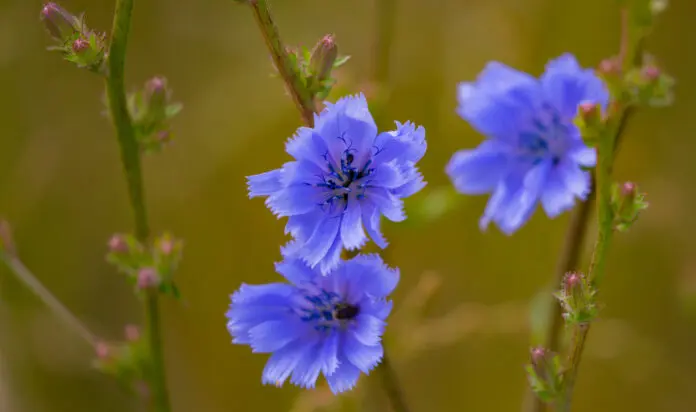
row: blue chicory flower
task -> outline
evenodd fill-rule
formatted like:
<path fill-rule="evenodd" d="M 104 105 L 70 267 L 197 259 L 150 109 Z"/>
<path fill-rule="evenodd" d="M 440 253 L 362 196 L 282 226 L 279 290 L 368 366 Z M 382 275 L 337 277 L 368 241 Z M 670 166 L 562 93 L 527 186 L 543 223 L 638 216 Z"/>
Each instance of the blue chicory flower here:
<path fill-rule="evenodd" d="M 538 79 L 497 62 L 489 63 L 474 83 L 461 83 L 458 88 L 458 114 L 487 138 L 476 149 L 459 151 L 454 155 L 445 169 L 458 192 L 466 194 L 492 193 L 480 222 L 483 231 L 492 220 L 505 234 L 511 234 L 527 222 L 540 201 L 548 217 L 552 218 L 573 207 L 576 197 L 584 201 L 590 189 L 590 174 L 581 168 L 595 166 L 597 152 L 585 145 L 578 129 L 573 122 L 579 103 L 598 103 L 605 109 L 610 98 L 604 83 L 590 69 L 582 69 L 572 55 L 565 54 L 547 64 L 545 73 Z"/>
<path fill-rule="evenodd" d="M 250 345 L 254 353 L 272 353 L 261 376 L 263 383 L 281 386 L 289 377 L 291 383 L 304 388 L 313 388 L 320 374 L 324 375 L 332 391 L 338 393 L 352 389 L 356 384 L 361 372 L 367 374 L 381 361 L 383 354 L 381 339 L 392 304 L 387 297 L 398 284 L 399 270 L 388 268 L 378 255 L 358 255 L 353 259 L 340 262 L 335 269 L 325 275 L 298 259 L 291 258 L 276 264 L 276 270 L 291 283 L 274 283 L 262 285 L 244 285 L 232 295 L 230 308 L 226 315 L 228 319 L 227 327 L 233 338 L 233 343 Z"/>
<path fill-rule="evenodd" d="M 401 221 L 405 219 L 402 199 L 415 193 L 426 185 L 415 164 L 426 152 L 425 130 L 409 122 L 402 124 L 397 122 L 395 131 L 379 133 L 363 94 L 340 99 L 334 104 L 328 103 L 326 108 L 316 116 L 314 128 L 301 127 L 286 145 L 286 150 L 295 160 L 284 164 L 280 169 L 248 177 L 249 197 L 267 196 L 266 204 L 277 217 L 289 217 L 285 230 L 295 238 L 282 248 L 283 256 L 303 259 L 312 268 L 319 266 L 323 274 L 336 267 L 343 249 L 353 250 L 361 248 L 368 240 L 367 234 L 381 249 L 388 245 L 380 230 L 380 220 L 382 215 L 392 221 Z"/>

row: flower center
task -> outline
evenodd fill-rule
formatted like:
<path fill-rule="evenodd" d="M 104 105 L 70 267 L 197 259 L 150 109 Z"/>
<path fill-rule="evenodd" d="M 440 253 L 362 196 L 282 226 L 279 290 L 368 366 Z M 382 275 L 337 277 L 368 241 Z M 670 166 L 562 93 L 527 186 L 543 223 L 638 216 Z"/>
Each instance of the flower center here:
<path fill-rule="evenodd" d="M 343 135 L 336 138 L 338 138 L 346 148 L 341 152 L 340 164 L 335 164 L 329 153 L 325 153 L 323 157 L 326 161 L 328 173 L 319 176 L 320 182 L 315 184 L 315 186 L 322 189 L 325 195 L 324 199 L 319 205 L 322 209 L 331 213 L 335 212 L 342 213 L 347 208 L 348 200 L 351 194 L 355 195 L 354 197 L 359 200 L 365 198 L 365 190 L 368 186 L 370 182 L 369 176 L 373 174 L 375 168 L 371 168 L 372 160 L 368 158 L 363 165 L 359 165 L 356 159 L 357 150 L 352 147 L 352 142 Z"/>
<path fill-rule="evenodd" d="M 569 138 L 572 125 L 562 119 L 556 110 L 546 104 L 542 110 L 542 114 L 532 120 L 531 125 L 527 130 L 520 133 L 518 145 L 522 158 L 527 159 L 535 165 L 545 160 L 550 159 L 554 166 L 558 164 L 568 148 Z"/>
<path fill-rule="evenodd" d="M 332 330 L 343 327 L 359 315 L 360 311 L 359 306 L 342 301 L 338 295 L 332 292 L 322 291 L 317 295 L 305 295 L 304 299 L 310 304 L 300 309 L 301 319 L 306 322 L 313 322 L 315 330 L 322 332 Z"/>

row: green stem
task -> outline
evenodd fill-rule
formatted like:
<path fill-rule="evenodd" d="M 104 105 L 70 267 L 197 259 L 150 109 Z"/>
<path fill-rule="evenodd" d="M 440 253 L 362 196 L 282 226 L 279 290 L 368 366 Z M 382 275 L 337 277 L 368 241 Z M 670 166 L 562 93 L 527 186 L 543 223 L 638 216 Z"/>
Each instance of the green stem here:
<path fill-rule="evenodd" d="M 609 122 L 605 131 L 600 138 L 598 148 L 598 161 L 596 170 L 597 184 L 597 200 L 598 234 L 593 251 L 592 257 L 588 272 L 588 279 L 596 287 L 600 284 L 605 272 L 607 255 L 614 231 L 614 214 L 611 202 L 611 177 L 614 159 L 614 152 L 617 145 L 618 132 L 623 129 L 623 125 L 626 118 L 626 111 L 622 108 L 614 117 L 619 122 Z M 559 411 L 566 412 L 570 410 L 574 388 L 588 333 L 590 329 L 590 324 L 576 324 L 573 329 L 573 336 L 568 356 L 567 369 L 564 375 L 564 390 L 562 402 L 562 406 Z"/>
<path fill-rule="evenodd" d="M 392 365 L 385 349 L 384 351 L 383 358 L 378 371 L 381 378 L 382 384 L 392 407 L 392 412 L 408 412 L 409 409 L 405 401 L 404 396 L 395 371 Z"/>
<path fill-rule="evenodd" d="M 311 127 L 313 124 L 316 107 L 312 94 L 305 86 L 295 66 L 288 55 L 286 48 L 281 40 L 277 27 L 273 20 L 266 0 L 249 0 L 249 4 L 252 8 L 255 19 L 266 43 L 268 49 L 271 54 L 277 70 L 284 81 L 288 91 L 299 111 L 302 117 L 304 123 Z"/>
<path fill-rule="evenodd" d="M 71 312 L 54 296 L 43 285 L 23 263 L 17 257 L 10 253 L 0 250 L 0 258 L 22 283 L 30 290 L 59 318 L 70 328 L 91 346 L 97 345 L 98 340 L 94 334 Z"/>
<path fill-rule="evenodd" d="M 390 76 L 391 51 L 394 37 L 395 30 L 396 0 L 375 0 L 376 14 L 376 22 L 374 52 L 374 67 L 373 80 L 378 88 L 386 86 Z"/>
<path fill-rule="evenodd" d="M 134 216 L 136 237 L 144 243 L 150 235 L 144 196 L 144 188 L 139 147 L 128 108 L 124 82 L 125 61 L 133 4 L 133 0 L 117 0 L 110 42 L 108 61 L 108 74 L 106 84 L 110 113 L 115 128 L 120 148 L 122 164 L 126 179 L 130 203 Z M 151 387 L 153 395 L 153 407 L 156 412 L 169 412 L 170 406 L 165 376 L 160 320 L 157 294 L 147 295 L 145 306 L 146 334 L 153 369 Z"/>

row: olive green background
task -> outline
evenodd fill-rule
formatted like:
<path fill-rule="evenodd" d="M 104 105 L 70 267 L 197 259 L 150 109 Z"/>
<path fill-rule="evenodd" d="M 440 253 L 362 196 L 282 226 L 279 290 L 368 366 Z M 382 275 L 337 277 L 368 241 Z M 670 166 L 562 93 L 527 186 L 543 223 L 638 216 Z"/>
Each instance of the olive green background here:
<path fill-rule="evenodd" d="M 359 390 L 320 410 L 296 404 L 332 401 L 325 392 L 263 387 L 259 381 L 266 355 L 253 355 L 248 347 L 230 345 L 224 317 L 230 294 L 242 283 L 277 281 L 272 264 L 279 259 L 284 222 L 276 220 L 259 199 L 247 200 L 245 176 L 275 168 L 287 159 L 282 144 L 299 125 L 299 118 L 272 67 L 249 10 L 229 0 L 171 1 L 136 1 L 127 66 L 127 83 L 134 88 L 154 74 L 166 75 L 184 109 L 174 124 L 175 140 L 163 153 L 145 158 L 148 208 L 155 231 L 169 230 L 185 240 L 184 260 L 177 277 L 184 302 L 163 301 L 167 369 L 175 412 L 271 411 L 350 410 L 386 410 L 373 377 L 361 379 Z M 123 278 L 104 262 L 106 242 L 112 233 L 130 230 L 132 223 L 113 130 L 103 114 L 103 83 L 97 76 L 78 70 L 44 49 L 50 42 L 38 19 L 41 2 L 34 0 L 0 0 L 0 213 L 12 223 L 21 258 L 57 297 L 94 331 L 107 339 L 120 340 L 124 324 L 140 322 L 140 308 Z M 675 0 L 661 19 L 647 46 L 678 81 L 674 107 L 640 111 L 629 125 L 616 170 L 617 178 L 636 180 L 647 191 L 651 205 L 631 232 L 616 237 L 601 298 L 605 304 L 601 321 L 592 330 L 577 387 L 575 411 L 691 411 L 696 409 L 696 264 L 693 205 L 696 200 L 694 118 L 696 106 L 695 2 Z M 477 223 L 487 198 L 460 198 L 456 210 L 437 220 L 386 225 L 389 263 L 401 267 L 402 280 L 394 296 L 396 311 L 386 338 L 413 411 L 518 411 L 523 396 L 529 344 L 529 303 L 548 286 L 569 214 L 550 221 L 540 212 L 512 238 L 492 228 L 482 234 Z M 391 120 L 411 120 L 426 127 L 429 149 L 420 166 L 429 184 L 408 206 L 448 183 L 443 168 L 454 150 L 477 145 L 481 138 L 454 113 L 456 83 L 474 78 L 488 60 L 497 60 L 538 75 L 548 59 L 571 50 L 585 66 L 593 66 L 618 48 L 618 12 L 613 2 L 604 0 L 398 0 L 389 99 L 379 121 L 382 130 L 392 126 Z M 137 402 L 109 379 L 90 368 L 92 351 L 4 268 L 0 268 L 0 406 L 1 412 L 114 412 L 141 410 Z M 336 33 L 341 52 L 354 56 L 338 76 L 345 90 L 369 90 L 375 20 L 373 0 L 274 0 L 272 6 L 286 43 L 312 46 L 324 33 Z M 108 30 L 113 1 L 66 0 L 62 4 L 73 12 L 86 11 L 90 27 Z M 426 306 L 418 302 L 439 281 L 441 286 Z"/>

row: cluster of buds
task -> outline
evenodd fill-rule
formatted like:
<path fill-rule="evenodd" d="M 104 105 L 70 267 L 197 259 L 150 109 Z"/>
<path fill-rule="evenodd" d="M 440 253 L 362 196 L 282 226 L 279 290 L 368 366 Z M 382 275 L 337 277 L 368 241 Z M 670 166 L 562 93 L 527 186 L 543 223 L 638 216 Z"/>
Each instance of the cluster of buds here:
<path fill-rule="evenodd" d="M 325 99 L 331 91 L 337 80 L 332 75 L 333 70 L 343 65 L 349 60 L 350 56 L 338 56 L 338 48 L 333 35 L 329 34 L 321 38 L 311 51 L 307 49 L 297 50 L 288 50 L 288 55 L 294 68 L 303 81 L 305 86 L 312 96 L 321 99 Z"/>
<path fill-rule="evenodd" d="M 154 77 L 146 82 L 143 89 L 130 94 L 128 98 L 129 109 L 138 142 L 144 152 L 157 152 L 167 143 L 171 140 L 171 119 L 179 113 L 182 108 L 182 103 L 173 102 L 171 97 L 172 93 L 164 77 Z"/>
<path fill-rule="evenodd" d="M 645 194 L 640 192 L 636 184 L 631 182 L 626 182 L 622 184 L 614 184 L 612 191 L 612 195 L 611 200 L 614 219 L 614 228 L 618 231 L 627 231 L 630 227 L 637 219 L 641 211 L 647 208 L 648 204 L 645 200 Z"/>
<path fill-rule="evenodd" d="M 634 103 L 651 107 L 662 107 L 670 105 L 673 101 L 673 93 L 674 79 L 663 72 L 653 58 L 646 56 L 643 65 L 630 70 L 626 75 L 625 79 L 627 92 Z"/>
<path fill-rule="evenodd" d="M 129 390 L 135 390 L 139 392 L 144 392 L 146 379 L 151 368 L 147 349 L 144 342 L 141 338 L 140 330 L 135 325 L 126 325 L 124 336 L 125 340 L 121 342 L 107 342 L 101 341 L 96 343 L 94 347 L 96 357 L 93 362 L 94 367 L 104 373 L 115 377 L 119 383 Z"/>
<path fill-rule="evenodd" d="M 570 272 L 565 275 L 562 283 L 560 291 L 556 293 L 556 297 L 559 301 L 563 309 L 563 316 L 567 325 L 580 325 L 587 324 L 595 319 L 598 315 L 599 309 L 596 299 L 596 290 L 592 283 L 584 274 L 577 272 Z"/>
<path fill-rule="evenodd" d="M 107 260 L 118 268 L 120 272 L 124 273 L 129 281 L 139 293 L 153 292 L 168 294 L 178 298 L 180 293 L 172 280 L 181 258 L 182 250 L 182 242 L 166 233 L 153 241 L 151 245 L 143 245 L 130 235 L 116 234 L 110 240 L 108 245 L 109 249 Z"/>
<path fill-rule="evenodd" d="M 85 24 L 83 16 L 75 16 L 56 4 L 51 2 L 44 5 L 41 11 L 41 18 L 47 31 L 55 41 L 55 45 L 48 49 L 59 51 L 65 60 L 72 62 L 80 68 L 85 68 L 95 73 L 106 74 L 106 43 L 104 34 L 90 30 Z"/>
<path fill-rule="evenodd" d="M 562 364 L 559 355 L 542 347 L 537 347 L 530 350 L 530 363 L 526 367 L 530 386 L 536 395 L 544 402 L 552 402 L 561 395 L 563 386 L 563 375 Z"/>

